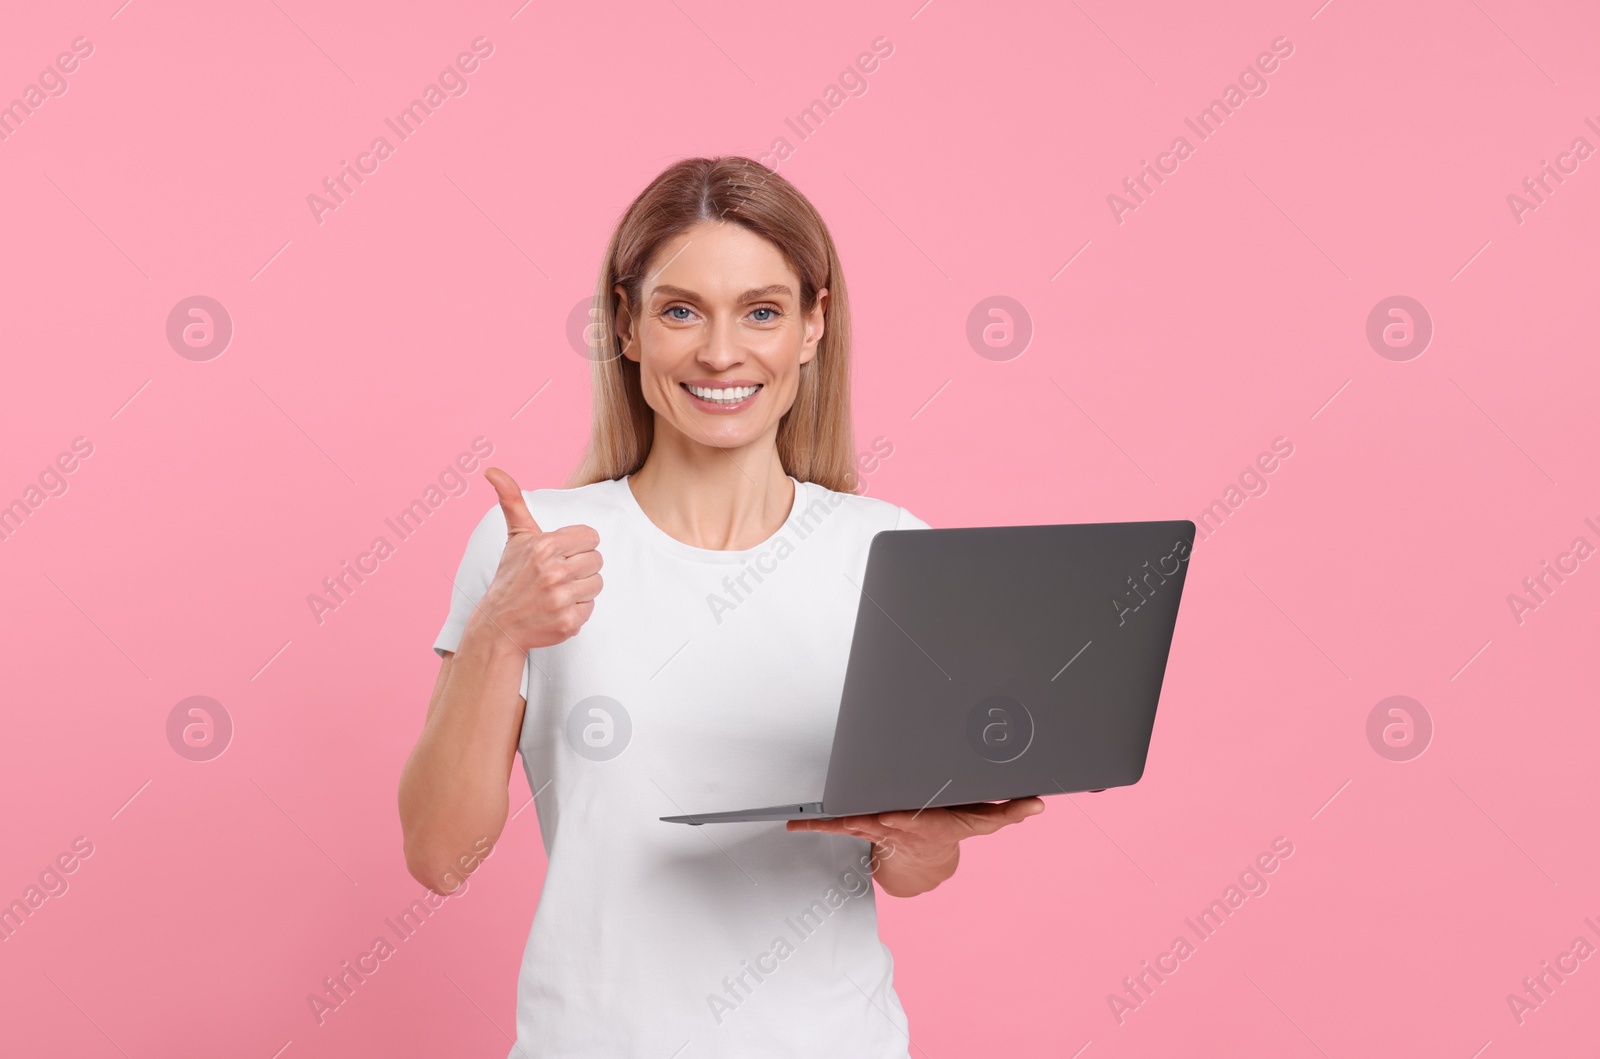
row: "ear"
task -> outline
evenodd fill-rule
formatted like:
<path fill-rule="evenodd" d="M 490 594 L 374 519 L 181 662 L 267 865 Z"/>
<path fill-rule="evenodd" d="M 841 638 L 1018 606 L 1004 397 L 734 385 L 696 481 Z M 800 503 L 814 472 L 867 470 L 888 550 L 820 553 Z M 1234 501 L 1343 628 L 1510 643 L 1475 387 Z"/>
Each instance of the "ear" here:
<path fill-rule="evenodd" d="M 612 292 L 618 296 L 618 303 L 616 311 L 616 340 L 620 345 L 623 356 L 636 362 L 640 361 L 635 318 L 628 305 L 627 292 L 622 284 L 616 284 Z"/>
<path fill-rule="evenodd" d="M 811 311 L 804 316 L 806 338 L 800 354 L 799 363 L 803 365 L 809 363 L 814 359 L 821 339 L 825 330 L 825 312 L 829 293 L 826 287 L 818 291 L 815 303 Z"/>

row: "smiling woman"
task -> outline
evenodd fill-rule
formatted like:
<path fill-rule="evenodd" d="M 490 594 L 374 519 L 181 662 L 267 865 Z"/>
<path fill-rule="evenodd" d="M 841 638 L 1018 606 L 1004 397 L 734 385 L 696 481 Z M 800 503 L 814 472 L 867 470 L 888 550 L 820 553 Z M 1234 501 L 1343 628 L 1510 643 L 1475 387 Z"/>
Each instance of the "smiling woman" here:
<path fill-rule="evenodd" d="M 907 897 L 936 887 L 956 869 L 958 843 L 1040 811 L 1038 798 L 985 806 L 793 823 L 728 823 L 726 845 L 659 818 L 715 803 L 778 804 L 803 791 L 822 792 L 869 545 L 878 531 L 927 527 L 903 507 L 859 494 L 849 415 L 849 313 L 843 271 L 824 221 L 790 182 L 746 158 L 688 159 L 658 175 L 621 217 L 598 280 L 593 423 L 588 451 L 566 488 L 524 491 L 498 467 L 485 473 L 500 497 L 470 535 L 435 650 L 443 659 L 421 735 L 400 781 L 406 862 L 419 882 L 446 893 L 445 870 L 477 835 L 497 840 L 507 820 L 509 771 L 520 750 L 549 862 L 519 978 L 516 1056 L 822 1055 L 906 1059 L 907 1020 L 893 986 L 893 958 L 878 936 L 874 887 L 817 915 L 817 925 L 756 991 L 743 978 L 726 1004 L 706 1002 L 729 989 L 730 970 L 768 947 L 790 917 L 865 862 L 886 894 Z M 737 613 L 704 601 L 738 585 Z"/>
<path fill-rule="evenodd" d="M 667 170 L 645 189 L 624 217 L 606 257 L 613 266 L 601 277 L 596 291 L 602 347 L 595 359 L 594 430 L 587 456 L 569 484 L 581 485 L 640 472 L 654 441 L 658 415 L 665 411 L 668 426 L 704 447 L 707 422 L 685 418 L 686 413 L 758 412 L 727 421 L 718 431 L 723 437 L 759 434 L 777 425 L 774 441 L 782 466 L 798 478 L 849 492 L 853 449 L 849 410 L 850 313 L 842 268 L 823 220 L 787 180 L 747 159 L 721 159 L 701 171 L 687 164 Z M 691 386 L 709 390 L 742 386 L 758 394 L 727 404 L 695 396 Z M 773 369 L 778 378 L 740 377 L 713 369 L 734 364 Z M 698 348 L 708 341 L 723 347 L 701 366 L 693 362 Z M 670 358 L 685 370 L 669 381 L 656 368 Z M 658 352 L 648 365 L 640 358 L 643 343 Z M 748 286 L 741 281 L 758 274 L 774 281 Z M 706 282 L 673 282 L 679 274 Z"/>

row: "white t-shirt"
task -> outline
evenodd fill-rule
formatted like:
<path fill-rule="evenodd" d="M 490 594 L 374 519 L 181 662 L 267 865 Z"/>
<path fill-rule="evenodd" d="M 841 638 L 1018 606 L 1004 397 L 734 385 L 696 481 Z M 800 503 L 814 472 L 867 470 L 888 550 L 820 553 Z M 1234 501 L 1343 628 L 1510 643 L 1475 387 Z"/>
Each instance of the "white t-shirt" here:
<path fill-rule="evenodd" d="M 840 835 L 786 832 L 782 821 L 685 826 L 658 818 L 821 799 L 869 544 L 876 531 L 928 526 L 900 506 L 796 481 L 795 502 L 784 526 L 763 544 L 743 551 L 705 550 L 678 541 L 648 519 L 624 478 L 578 488 L 524 491 L 529 511 L 544 530 L 582 523 L 598 531 L 605 586 L 586 625 L 563 644 L 531 651 L 522 677 L 526 709 L 519 744 L 549 861 L 519 978 L 515 1059 L 823 1057 L 906 1059 L 909 1041 L 905 1014 L 892 986 L 892 956 L 878 936 L 868 841 Z M 436 652 L 455 651 L 470 613 L 492 579 L 506 541 L 505 515 L 496 503 L 471 533 Z"/>

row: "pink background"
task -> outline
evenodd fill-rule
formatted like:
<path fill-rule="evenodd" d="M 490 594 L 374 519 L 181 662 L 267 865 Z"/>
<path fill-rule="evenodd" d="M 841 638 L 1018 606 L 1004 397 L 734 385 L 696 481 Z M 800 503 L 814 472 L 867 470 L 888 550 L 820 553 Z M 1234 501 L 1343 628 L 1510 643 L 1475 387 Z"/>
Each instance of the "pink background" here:
<path fill-rule="evenodd" d="M 0 547 L 8 657 L 0 783 L 5 814 L 0 901 L 13 902 L 81 835 L 95 851 L 0 949 L 6 1053 L 80 1056 L 504 1056 L 512 1034 L 515 976 L 544 869 L 534 813 L 513 818 L 492 860 L 322 1026 L 305 1000 L 422 891 L 402 865 L 395 790 L 439 664 L 431 650 L 468 531 L 494 499 L 480 471 L 319 625 L 306 598 L 366 546 L 479 435 L 526 489 L 560 484 L 586 436 L 588 365 L 565 338 L 618 214 L 654 174 L 680 157 L 794 148 L 779 169 L 815 201 L 840 245 L 855 306 L 857 439 L 895 446 L 869 487 L 938 526 L 1198 517 L 1277 436 L 1295 450 L 1195 553 L 1145 778 L 1131 788 L 1051 799 L 1043 817 L 968 848 L 955 879 L 926 896 L 879 901 L 917 1056 L 1572 1056 L 1600 1030 L 1600 961 L 1587 961 L 1519 1025 L 1505 998 L 1600 922 L 1593 668 L 1600 562 L 1590 558 L 1519 625 L 1506 598 L 1600 520 L 1594 424 L 1594 252 L 1600 216 L 1600 157 L 1518 221 L 1506 198 L 1600 118 L 1593 10 L 1569 3 L 1114 5 L 763 5 L 706 0 L 631 5 L 626 13 L 539 2 L 349 6 L 106 0 L 18 7 L 0 38 L 0 103 L 19 94 L 80 35 L 94 51 L 0 146 L 6 224 L 0 501 L 10 503 L 81 435 L 94 450 Z M 314 220 L 307 198 L 480 35 L 494 53 L 340 208 Z M 1107 1002 L 1280 835 L 1295 853 L 1121 1025 Z M 236 331 L 221 357 L 181 358 L 165 337 L 168 312 L 192 294 L 222 302 Z M 1017 299 L 1033 321 L 1032 344 L 1004 362 L 980 356 L 965 338 L 969 312 L 992 294 Z M 167 715 L 193 694 L 218 700 L 235 725 L 225 754 L 191 762 L 167 742 Z M 1368 344 L 1367 315 L 1392 294 L 1422 302 L 1435 326 L 1423 355 L 1397 362 Z M 1367 716 L 1392 694 L 1418 701 L 1435 728 L 1421 756 L 1392 762 L 1368 740 Z M 1208 141 L 1185 125 L 1280 36 L 1295 50 Z M 894 51 L 807 140 L 785 125 L 881 35 Z M 1195 152 L 1119 225 L 1106 198 L 1180 134 Z"/>

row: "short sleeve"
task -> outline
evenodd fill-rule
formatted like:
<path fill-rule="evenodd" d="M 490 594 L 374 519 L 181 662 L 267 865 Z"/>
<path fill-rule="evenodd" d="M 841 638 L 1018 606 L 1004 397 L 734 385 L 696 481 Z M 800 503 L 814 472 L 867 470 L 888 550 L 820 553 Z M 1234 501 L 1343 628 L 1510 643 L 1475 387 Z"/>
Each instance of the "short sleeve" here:
<path fill-rule="evenodd" d="M 482 517 L 469 536 L 463 556 L 451 581 L 448 611 L 442 627 L 433 644 L 434 652 L 442 658 L 445 652 L 456 652 L 469 619 L 493 579 L 507 540 L 507 532 L 504 512 L 497 502 Z M 529 698 L 531 666 L 525 657 L 521 685 L 521 693 L 525 701 Z"/>
<path fill-rule="evenodd" d="M 895 530 L 912 529 L 931 529 L 929 525 L 903 507 L 899 506 Z"/>

